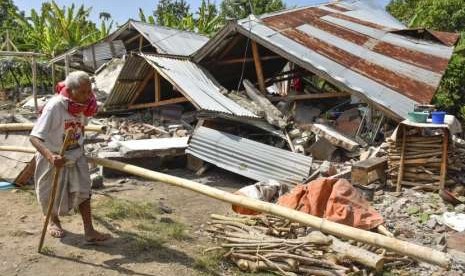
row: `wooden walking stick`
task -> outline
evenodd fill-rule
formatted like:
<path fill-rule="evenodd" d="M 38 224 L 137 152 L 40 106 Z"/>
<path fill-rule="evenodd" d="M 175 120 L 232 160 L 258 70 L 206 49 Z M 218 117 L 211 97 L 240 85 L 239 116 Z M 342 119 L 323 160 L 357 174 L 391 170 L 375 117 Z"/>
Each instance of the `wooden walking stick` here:
<path fill-rule="evenodd" d="M 59 182 L 58 181 L 61 170 L 61 167 L 56 167 L 54 172 L 52 186 L 50 193 L 48 208 L 45 221 L 43 227 L 39 244 L 38 251 L 40 253 L 42 248 L 45 236 L 48 226 L 53 209 L 55 201 L 56 194 L 59 186 Z M 59 153 L 61 157 L 63 157 L 72 134 L 73 134 L 71 130 L 69 129 L 65 132 L 65 137 L 61 148 Z"/>

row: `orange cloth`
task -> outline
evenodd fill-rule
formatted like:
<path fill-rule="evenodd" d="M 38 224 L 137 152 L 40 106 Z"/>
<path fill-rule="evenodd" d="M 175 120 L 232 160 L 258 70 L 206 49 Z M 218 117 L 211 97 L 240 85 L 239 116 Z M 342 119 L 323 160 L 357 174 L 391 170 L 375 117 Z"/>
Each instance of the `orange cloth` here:
<path fill-rule="evenodd" d="M 370 205 L 351 184 L 347 180 L 343 179 L 320 178 L 304 185 L 298 185 L 289 193 L 282 196 L 278 199 L 278 204 L 316 216 L 325 218 L 331 221 L 367 230 L 372 229 L 380 225 L 384 222 L 382 216 L 375 210 Z"/>

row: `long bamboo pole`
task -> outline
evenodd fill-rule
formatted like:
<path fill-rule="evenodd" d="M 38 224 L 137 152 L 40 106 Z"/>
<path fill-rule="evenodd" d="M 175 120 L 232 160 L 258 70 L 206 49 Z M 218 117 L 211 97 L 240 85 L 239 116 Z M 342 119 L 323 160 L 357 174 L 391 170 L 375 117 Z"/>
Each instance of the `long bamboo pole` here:
<path fill-rule="evenodd" d="M 32 123 L 10 123 L 8 124 L 0 124 L 0 131 L 28 131 L 32 130 L 34 124 Z M 106 128 L 105 126 L 97 125 L 89 125 L 85 127 L 85 131 L 92 132 L 104 132 Z"/>
<path fill-rule="evenodd" d="M 187 189 L 225 202 L 285 218 L 310 226 L 324 233 L 336 236 L 340 238 L 350 239 L 380 247 L 420 260 L 446 268 L 450 266 L 451 259 L 448 254 L 433 249 L 372 232 L 333 222 L 282 206 L 230 193 L 202 184 L 189 180 L 165 174 L 116 161 L 89 157 L 89 161 L 102 166 L 123 172 L 129 173 L 149 180 L 158 181 Z M 26 148 L 16 147 L 17 151 L 28 152 L 35 152 L 35 150 Z M 11 147 L 0 147 L 0 151 L 5 150 L 12 150 Z"/>

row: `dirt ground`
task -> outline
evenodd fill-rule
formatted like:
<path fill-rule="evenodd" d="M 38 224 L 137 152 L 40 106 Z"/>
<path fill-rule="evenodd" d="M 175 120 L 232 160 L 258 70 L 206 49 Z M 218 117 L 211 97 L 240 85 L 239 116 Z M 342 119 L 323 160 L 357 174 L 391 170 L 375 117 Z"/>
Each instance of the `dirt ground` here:
<path fill-rule="evenodd" d="M 0 191 L 0 275 L 165 275 L 196 275 L 223 274 L 225 270 L 216 272 L 214 256 L 203 254 L 203 250 L 213 246 L 203 233 L 202 228 L 208 220 L 210 214 L 214 213 L 225 214 L 230 212 L 230 205 L 206 197 L 186 190 L 161 183 L 143 181 L 135 178 L 105 179 L 105 188 L 93 191 L 93 206 L 96 228 L 112 234 L 114 239 L 101 245 L 88 245 L 83 242 L 82 222 L 78 214 L 64 217 L 62 221 L 67 235 L 61 240 L 46 236 L 44 247 L 45 254 L 38 254 L 37 250 L 42 224 L 41 215 L 31 186 L 24 190 L 16 190 Z M 201 177 L 197 177 L 189 171 L 181 169 L 166 171 L 170 174 L 187 178 L 228 191 L 234 191 L 250 182 L 239 176 L 217 169 L 211 169 Z"/>

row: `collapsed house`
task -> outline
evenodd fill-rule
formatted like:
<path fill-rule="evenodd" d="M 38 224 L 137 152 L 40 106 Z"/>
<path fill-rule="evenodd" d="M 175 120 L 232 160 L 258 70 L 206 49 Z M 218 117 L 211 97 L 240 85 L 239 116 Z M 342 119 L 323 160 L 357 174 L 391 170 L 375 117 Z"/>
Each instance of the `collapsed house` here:
<path fill-rule="evenodd" d="M 194 55 L 194 60 L 209 69 L 219 82 L 228 88 L 235 89 L 242 79 L 249 79 L 258 84 L 263 93 L 265 87 L 280 80 L 279 76 L 297 77 L 303 75 L 315 75 L 339 89 L 373 105 L 388 116 L 398 121 L 407 117 L 407 113 L 413 109 L 415 104 L 425 104 L 430 103 L 446 69 L 455 44 L 458 38 L 457 34 L 431 31 L 423 29 L 408 29 L 384 11 L 374 9 L 360 1 L 349 1 L 294 9 L 262 16 L 258 18 L 253 15 L 236 23 L 232 21 Z M 340 94 L 332 95 L 308 95 L 302 94 L 294 100 L 342 96 Z M 285 72 L 281 69 L 289 62 L 296 69 Z"/>
<path fill-rule="evenodd" d="M 175 29 L 145 23 L 133 20 L 129 20 L 110 35 L 100 41 L 88 46 L 74 48 L 50 60 L 49 64 L 53 65 L 55 64 L 75 69 L 82 70 L 93 73 L 101 66 L 114 58 L 121 58 L 131 52 L 159 53 L 172 55 L 189 56 L 205 44 L 209 38 L 190 32 L 186 32 Z"/>
<path fill-rule="evenodd" d="M 108 88 L 102 111 L 107 114 L 147 109 L 154 110 L 171 109 L 181 113 L 192 112 L 201 125 L 295 152 L 313 156 L 317 159 L 343 161 L 358 156 L 361 148 L 382 142 L 415 106 L 430 103 L 439 85 L 459 35 L 419 29 L 408 29 L 384 11 L 375 9 L 358 0 L 298 8 L 256 17 L 252 15 L 245 19 L 229 23 L 207 43 L 190 33 L 180 32 L 177 38 L 168 37 L 160 44 L 160 33 L 166 29 L 130 21 L 110 36 L 110 40 L 121 39 L 128 51 L 139 50 L 128 56 L 112 75 L 113 85 Z M 179 45 L 187 45 L 180 51 Z M 267 139 L 270 135 L 278 139 Z"/>

